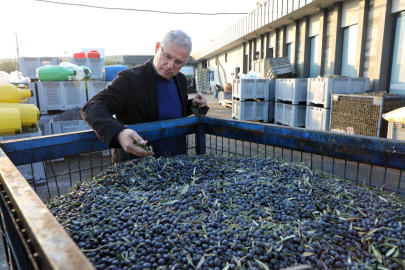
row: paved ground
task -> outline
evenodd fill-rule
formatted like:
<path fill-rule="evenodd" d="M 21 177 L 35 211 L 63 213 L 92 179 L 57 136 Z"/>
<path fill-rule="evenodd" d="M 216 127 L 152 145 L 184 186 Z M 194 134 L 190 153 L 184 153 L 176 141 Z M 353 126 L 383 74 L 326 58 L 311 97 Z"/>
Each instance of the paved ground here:
<path fill-rule="evenodd" d="M 6 256 L 5 254 L 3 240 L 1 235 L 0 237 L 0 269 L 2 270 L 6 270 L 10 269 L 8 267 Z"/>

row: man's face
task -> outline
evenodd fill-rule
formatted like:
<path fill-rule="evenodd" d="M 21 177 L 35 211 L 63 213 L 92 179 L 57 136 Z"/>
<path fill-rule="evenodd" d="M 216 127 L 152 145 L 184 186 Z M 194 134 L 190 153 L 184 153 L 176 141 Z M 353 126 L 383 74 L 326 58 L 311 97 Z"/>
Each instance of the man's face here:
<path fill-rule="evenodd" d="M 163 48 L 159 42 L 156 43 L 155 52 L 154 65 L 156 70 L 161 77 L 168 80 L 177 75 L 180 70 L 184 65 L 187 61 L 189 52 L 185 49 L 178 46 L 174 43 L 170 41 Z"/>

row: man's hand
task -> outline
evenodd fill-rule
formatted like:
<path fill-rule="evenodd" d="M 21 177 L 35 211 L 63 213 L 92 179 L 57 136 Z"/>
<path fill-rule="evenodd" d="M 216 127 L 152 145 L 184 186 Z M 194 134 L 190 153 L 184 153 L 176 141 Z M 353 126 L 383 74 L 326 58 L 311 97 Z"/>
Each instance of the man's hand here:
<path fill-rule="evenodd" d="M 146 145 L 148 141 L 143 140 L 143 138 L 138 135 L 137 132 L 131 129 L 124 129 L 118 134 L 117 139 L 117 140 L 125 151 L 126 152 L 130 154 L 134 154 L 134 155 L 143 157 L 147 156 L 151 156 L 152 154 L 145 150 L 140 147 L 134 145 L 133 140 L 133 139 L 137 141 L 139 143 L 143 145 Z"/>
<path fill-rule="evenodd" d="M 204 95 L 200 93 L 198 93 L 192 101 L 192 106 L 194 107 L 203 108 L 201 107 L 206 107 L 207 105 L 207 101 Z"/>

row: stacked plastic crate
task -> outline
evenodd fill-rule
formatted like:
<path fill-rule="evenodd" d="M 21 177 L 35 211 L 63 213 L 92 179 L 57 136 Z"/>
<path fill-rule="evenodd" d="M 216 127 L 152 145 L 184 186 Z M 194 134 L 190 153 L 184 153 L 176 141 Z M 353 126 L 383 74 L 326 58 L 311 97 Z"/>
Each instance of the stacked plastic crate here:
<path fill-rule="evenodd" d="M 295 127 L 305 127 L 305 118 L 307 94 L 307 79 L 297 78 L 287 78 L 285 79 L 276 79 L 275 86 L 275 116 L 274 122 L 277 124 L 281 124 L 290 126 Z"/>
<path fill-rule="evenodd" d="M 210 92 L 210 73 L 209 69 L 205 68 L 201 69 L 195 69 L 195 75 L 197 92 L 200 93 L 206 94 Z"/>
<path fill-rule="evenodd" d="M 233 79 L 232 96 L 232 118 L 240 120 L 245 120 L 258 121 L 269 122 L 269 112 L 270 86 L 272 84 L 272 80 L 266 79 L 250 79 Z"/>
<path fill-rule="evenodd" d="M 369 90 L 369 78 L 348 78 L 337 76 L 330 77 L 308 78 L 307 99 L 307 103 L 305 127 L 309 129 L 323 130 L 328 131 L 330 130 L 330 110 L 332 102 L 331 97 L 332 93 L 337 94 L 363 93 Z"/>

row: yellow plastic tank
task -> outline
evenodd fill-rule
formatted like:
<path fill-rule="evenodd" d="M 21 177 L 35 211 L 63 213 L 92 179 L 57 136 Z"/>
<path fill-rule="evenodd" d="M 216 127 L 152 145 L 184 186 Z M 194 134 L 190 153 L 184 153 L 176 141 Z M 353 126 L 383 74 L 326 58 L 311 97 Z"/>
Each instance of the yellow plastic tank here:
<path fill-rule="evenodd" d="M 21 90 L 18 85 L 14 85 L 7 83 L 0 83 L 0 103 L 14 103 L 27 102 L 29 97 L 33 97 L 33 91 L 28 89 L 26 85 L 24 85 L 25 89 L 26 90 Z"/>
<path fill-rule="evenodd" d="M 40 117 L 40 112 L 38 108 L 33 104 L 29 104 L 9 103 L 0 103 L 0 109 L 5 108 L 15 108 L 19 110 L 20 119 L 20 125 L 23 127 L 35 127 L 39 121 Z"/>
<path fill-rule="evenodd" d="M 7 135 L 13 135 L 17 133 L 21 133 L 22 130 L 20 118 L 20 113 L 19 109 L 15 108 L 0 108 L 0 119 L 1 117 L 0 126 L 0 136 Z"/>

